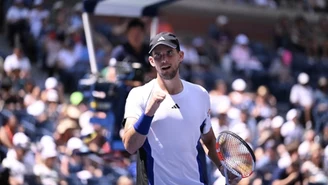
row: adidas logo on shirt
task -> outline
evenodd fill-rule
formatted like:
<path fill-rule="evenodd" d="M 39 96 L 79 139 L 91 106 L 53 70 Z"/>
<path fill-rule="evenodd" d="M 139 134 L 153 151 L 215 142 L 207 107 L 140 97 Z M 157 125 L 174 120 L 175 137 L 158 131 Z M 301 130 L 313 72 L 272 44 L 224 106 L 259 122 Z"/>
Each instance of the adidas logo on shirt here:
<path fill-rule="evenodd" d="M 173 109 L 179 109 L 181 108 L 177 105 L 179 104 L 175 104 L 172 108 Z"/>

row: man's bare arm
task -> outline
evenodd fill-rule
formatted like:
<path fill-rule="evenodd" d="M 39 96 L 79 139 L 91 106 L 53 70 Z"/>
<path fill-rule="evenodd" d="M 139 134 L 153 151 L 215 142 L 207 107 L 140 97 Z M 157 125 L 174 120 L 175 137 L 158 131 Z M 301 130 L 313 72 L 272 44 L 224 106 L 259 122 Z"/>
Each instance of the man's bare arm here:
<path fill-rule="evenodd" d="M 124 144 L 125 149 L 131 154 L 135 153 L 144 143 L 146 139 L 146 135 L 143 135 L 137 132 L 136 131 L 133 126 L 137 121 L 137 119 L 135 118 L 127 118 L 125 123 L 124 130 L 124 134 L 122 139 Z"/>
<path fill-rule="evenodd" d="M 216 168 L 220 168 L 222 165 L 217 155 L 216 148 L 216 143 L 215 136 L 213 132 L 212 127 L 209 132 L 205 134 L 203 134 L 201 138 L 203 143 L 206 147 L 205 151 L 214 164 L 218 167 Z"/>

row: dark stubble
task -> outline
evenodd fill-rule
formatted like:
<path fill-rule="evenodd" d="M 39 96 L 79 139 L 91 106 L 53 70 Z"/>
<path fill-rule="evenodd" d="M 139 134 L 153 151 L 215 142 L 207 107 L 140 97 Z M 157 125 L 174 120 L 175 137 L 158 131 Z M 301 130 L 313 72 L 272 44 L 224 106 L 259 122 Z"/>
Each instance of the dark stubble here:
<path fill-rule="evenodd" d="M 165 80 L 170 80 L 174 78 L 177 74 L 178 73 L 180 64 L 175 68 L 174 69 L 172 65 L 170 70 L 169 68 L 169 71 L 168 72 L 164 72 L 160 71 L 158 72 L 161 78 Z"/>

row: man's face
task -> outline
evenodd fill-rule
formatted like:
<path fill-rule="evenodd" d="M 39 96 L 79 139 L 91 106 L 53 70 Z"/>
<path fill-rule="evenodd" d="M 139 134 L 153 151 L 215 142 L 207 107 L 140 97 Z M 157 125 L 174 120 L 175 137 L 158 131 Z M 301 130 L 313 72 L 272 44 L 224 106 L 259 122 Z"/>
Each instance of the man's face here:
<path fill-rule="evenodd" d="M 141 47 L 144 40 L 145 34 L 142 28 L 140 27 L 133 27 L 128 31 L 127 36 L 128 40 L 130 44 L 134 47 Z"/>
<path fill-rule="evenodd" d="M 57 158 L 55 157 L 49 157 L 51 158 L 47 158 L 45 161 L 45 165 L 50 168 L 54 168 L 53 167 L 55 164 Z"/>
<path fill-rule="evenodd" d="M 19 161 L 23 160 L 24 157 L 27 151 L 26 149 L 21 148 L 17 148 L 15 149 L 16 153 L 17 160 L 19 160 Z"/>
<path fill-rule="evenodd" d="M 228 124 L 227 123 L 227 114 L 226 113 L 222 113 L 218 115 L 219 124 L 222 125 Z"/>
<path fill-rule="evenodd" d="M 162 79 L 168 80 L 172 79 L 176 76 L 179 71 L 179 66 L 183 59 L 184 55 L 182 51 L 177 51 L 177 50 L 167 46 L 163 45 L 160 45 L 153 49 L 151 56 L 149 58 L 150 64 L 154 67 L 155 67 L 157 72 Z"/>
<path fill-rule="evenodd" d="M 17 124 L 17 120 L 15 116 L 11 116 L 8 120 L 8 124 L 11 128 L 15 128 Z"/>
<path fill-rule="evenodd" d="M 15 55 L 19 58 L 21 58 L 23 56 L 23 52 L 22 49 L 18 48 L 15 48 L 14 51 Z"/>

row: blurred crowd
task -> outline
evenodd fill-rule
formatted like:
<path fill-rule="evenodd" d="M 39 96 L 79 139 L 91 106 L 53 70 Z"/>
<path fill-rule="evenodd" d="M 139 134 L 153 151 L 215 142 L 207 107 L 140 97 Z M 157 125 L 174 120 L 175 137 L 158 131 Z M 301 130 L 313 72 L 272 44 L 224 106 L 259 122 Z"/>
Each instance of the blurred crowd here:
<path fill-rule="evenodd" d="M 121 123 L 123 116 L 125 99 L 130 89 L 143 84 L 156 76 L 155 71 L 149 67 L 148 59 L 149 18 L 135 19 L 122 19 L 115 23 L 104 23 L 100 21 L 94 24 L 94 42 L 97 65 L 102 80 L 109 84 L 115 84 L 115 100 L 108 105 L 107 109 L 95 110 L 90 95 L 99 97 L 108 95 L 98 89 L 96 94 L 81 88 L 81 81 L 90 79 L 89 57 L 81 19 L 82 4 L 78 3 L 72 7 L 66 6 L 64 1 L 58 1 L 51 7 L 45 7 L 42 0 L 30 1 L 14 0 L 6 15 L 6 30 L 8 42 L 13 49 L 11 54 L 3 56 L 0 69 L 0 108 L 1 112 L 0 133 L 1 184 L 6 184 L 4 179 L 9 176 L 10 184 L 40 184 L 44 185 L 61 184 L 77 185 L 84 184 L 106 184 L 133 185 L 136 174 L 135 156 L 125 152 L 120 141 Z M 255 152 L 257 163 L 255 173 L 249 178 L 242 180 L 239 184 L 309 184 L 328 185 L 328 19 L 324 16 L 314 25 L 301 16 L 291 19 L 286 16 L 281 17 L 276 23 L 272 37 L 273 46 L 269 47 L 250 38 L 244 32 L 233 36 L 229 30 L 230 18 L 221 14 L 208 28 L 208 32 L 200 36 L 189 36 L 181 35 L 167 22 L 160 22 L 159 31 L 167 31 L 176 32 L 181 41 L 181 49 L 186 54 L 180 72 L 183 79 L 202 85 L 209 91 L 211 100 L 212 126 L 216 136 L 223 130 L 231 130 L 246 140 Z M 209 161 L 207 171 L 210 184 L 223 184 L 225 180 Z M 321 1 L 268 1 L 253 2 L 282 4 L 286 2 L 291 3 L 320 3 Z"/>
<path fill-rule="evenodd" d="M 226 3 L 230 3 L 244 5 L 249 5 L 258 7 L 262 8 L 277 9 L 291 9 L 299 11 L 308 12 L 315 12 L 320 13 L 327 12 L 328 8 L 327 1 L 323 0 L 218 0 Z"/>

